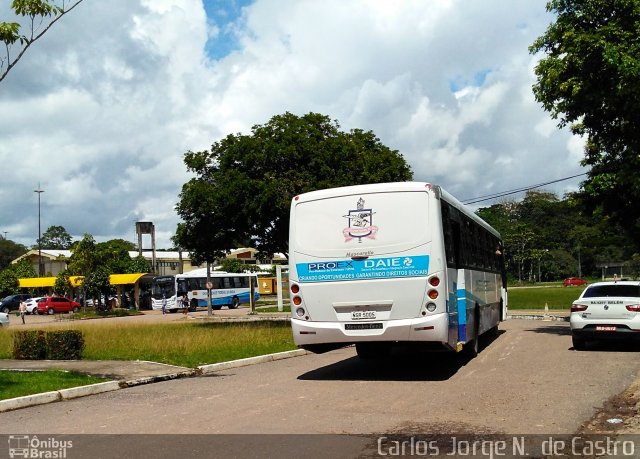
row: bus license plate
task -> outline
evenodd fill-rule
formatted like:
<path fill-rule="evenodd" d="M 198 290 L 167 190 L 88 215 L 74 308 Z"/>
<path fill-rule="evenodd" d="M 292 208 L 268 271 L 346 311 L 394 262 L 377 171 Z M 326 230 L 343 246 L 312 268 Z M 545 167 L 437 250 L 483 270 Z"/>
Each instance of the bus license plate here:
<path fill-rule="evenodd" d="M 354 320 L 376 319 L 376 312 L 374 311 L 354 311 L 353 310 L 351 319 Z"/>
<path fill-rule="evenodd" d="M 596 331 L 616 331 L 618 327 L 614 326 L 596 326 Z"/>

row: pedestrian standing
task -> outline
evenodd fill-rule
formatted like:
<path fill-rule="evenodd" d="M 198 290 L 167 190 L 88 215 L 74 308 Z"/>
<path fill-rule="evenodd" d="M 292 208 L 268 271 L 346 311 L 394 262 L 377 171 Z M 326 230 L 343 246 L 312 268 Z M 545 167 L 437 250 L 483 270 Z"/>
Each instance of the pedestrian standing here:
<path fill-rule="evenodd" d="M 19 310 L 21 319 L 23 324 L 25 324 L 25 317 L 27 310 L 27 306 L 25 301 L 23 300 L 20 301 Z"/>
<path fill-rule="evenodd" d="M 162 314 L 164 315 L 166 314 L 167 300 L 165 295 L 163 295 L 162 304 Z"/>
<path fill-rule="evenodd" d="M 185 293 L 182 298 L 182 304 L 183 314 L 186 315 L 187 315 L 189 307 L 189 302 L 188 295 Z"/>

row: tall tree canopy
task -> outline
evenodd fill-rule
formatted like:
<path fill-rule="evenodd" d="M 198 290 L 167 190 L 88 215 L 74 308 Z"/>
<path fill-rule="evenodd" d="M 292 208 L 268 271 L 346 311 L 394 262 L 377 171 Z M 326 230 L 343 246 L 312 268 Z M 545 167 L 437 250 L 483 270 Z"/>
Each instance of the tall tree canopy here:
<path fill-rule="evenodd" d="M 27 252 L 27 248 L 26 247 L 11 240 L 4 238 L 0 238 L 0 269 L 4 269 L 5 267 L 9 266 L 12 261 Z"/>
<path fill-rule="evenodd" d="M 17 63 L 32 44 L 40 38 L 59 20 L 66 14 L 75 8 L 82 0 L 67 1 L 63 0 L 56 2 L 49 0 L 12 0 L 11 8 L 17 19 L 21 17 L 26 21 L 27 30 L 23 31 L 25 25 L 18 22 L 0 22 L 0 42 L 4 44 L 4 55 L 0 54 L 0 82 L 4 79 L 9 72 Z"/>
<path fill-rule="evenodd" d="M 42 235 L 38 240 L 42 249 L 53 249 L 66 250 L 71 248 L 72 242 L 72 237 L 63 226 L 50 226 Z M 38 249 L 38 243 L 33 247 Z"/>
<path fill-rule="evenodd" d="M 599 263 L 628 261 L 640 249 L 640 245 L 622 231 L 621 226 L 599 212 L 587 212 L 581 199 L 576 199 L 576 195 L 569 195 L 560 201 L 553 193 L 529 190 L 521 201 L 507 201 L 484 208 L 478 209 L 477 214 L 500 232 L 505 243 L 505 258 L 509 275 L 514 279 L 524 280 L 542 277 L 543 280 L 552 280 L 570 276 L 582 275 L 593 276 L 600 274 Z"/>
<path fill-rule="evenodd" d="M 411 180 L 412 176 L 410 167 L 398 152 L 383 145 L 373 132 L 354 129 L 344 133 L 337 122 L 324 115 L 314 113 L 298 116 L 287 112 L 273 117 L 267 124 L 253 126 L 251 135 L 231 134 L 216 143 L 207 151 L 185 153 L 185 165 L 197 176 L 184 185 L 176 209 L 183 221 L 178 227 L 174 242 L 180 247 L 190 250 L 198 261 L 213 260 L 222 255 L 223 251 L 251 242 L 262 252 L 271 253 L 280 252 L 287 253 L 290 200 L 297 194 L 318 189 L 349 185 Z"/>
<path fill-rule="evenodd" d="M 634 230 L 636 237 L 640 234 L 640 206 L 636 206 L 640 196 L 640 182 L 636 179 L 640 166 L 640 61 L 640 0 L 552 0 L 547 3 L 547 10 L 556 14 L 556 19 L 529 49 L 533 53 L 542 52 L 546 54 L 536 67 L 537 81 L 533 88 L 535 97 L 562 127 L 569 125 L 574 133 L 586 136 L 587 141 L 583 165 L 591 166 L 587 181 L 583 184 L 585 193 L 592 206 L 601 205 L 605 212 L 619 221 L 625 222 L 625 228 Z"/>

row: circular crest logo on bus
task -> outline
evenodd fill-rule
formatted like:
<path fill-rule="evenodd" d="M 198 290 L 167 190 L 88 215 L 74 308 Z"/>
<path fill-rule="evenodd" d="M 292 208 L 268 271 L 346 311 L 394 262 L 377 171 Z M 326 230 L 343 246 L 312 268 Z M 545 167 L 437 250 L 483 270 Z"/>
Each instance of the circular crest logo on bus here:
<path fill-rule="evenodd" d="M 371 208 L 365 209 L 365 202 L 361 197 L 357 202 L 356 209 L 349 210 L 347 215 L 342 216 L 348 219 L 350 225 L 342 231 L 345 238 L 345 243 L 357 238 L 359 243 L 361 243 L 363 238 L 375 239 L 378 227 L 373 225 L 373 216 L 375 213 Z"/>

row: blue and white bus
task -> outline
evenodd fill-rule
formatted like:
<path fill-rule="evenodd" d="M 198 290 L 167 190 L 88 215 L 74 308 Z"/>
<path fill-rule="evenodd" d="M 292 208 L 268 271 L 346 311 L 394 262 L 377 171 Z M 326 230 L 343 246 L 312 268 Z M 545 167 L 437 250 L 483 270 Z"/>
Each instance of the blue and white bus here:
<path fill-rule="evenodd" d="M 152 309 L 162 309 L 162 301 L 166 299 L 166 310 L 172 312 L 182 309 L 181 299 L 187 293 L 189 301 L 189 310 L 194 311 L 199 307 L 207 307 L 208 298 L 207 293 L 207 268 L 200 268 L 181 274 L 155 277 L 152 282 Z M 241 304 L 250 303 L 250 278 L 254 288 L 254 301 L 259 300 L 257 277 L 256 273 L 230 273 L 211 270 L 209 279 L 212 285 L 211 294 L 212 308 L 218 310 L 225 306 L 231 309 L 235 309 Z"/>
<path fill-rule="evenodd" d="M 298 346 L 313 352 L 322 352 L 354 343 L 359 357 L 368 358 L 387 353 L 394 343 L 413 343 L 423 347 L 463 351 L 473 357 L 478 353 L 478 337 L 487 332 L 497 333 L 499 322 L 507 318 L 507 292 L 500 234 L 442 188 L 428 183 L 405 182 L 354 186 L 315 191 L 295 196 L 292 201 L 290 216 L 289 268 L 293 338 Z"/>

